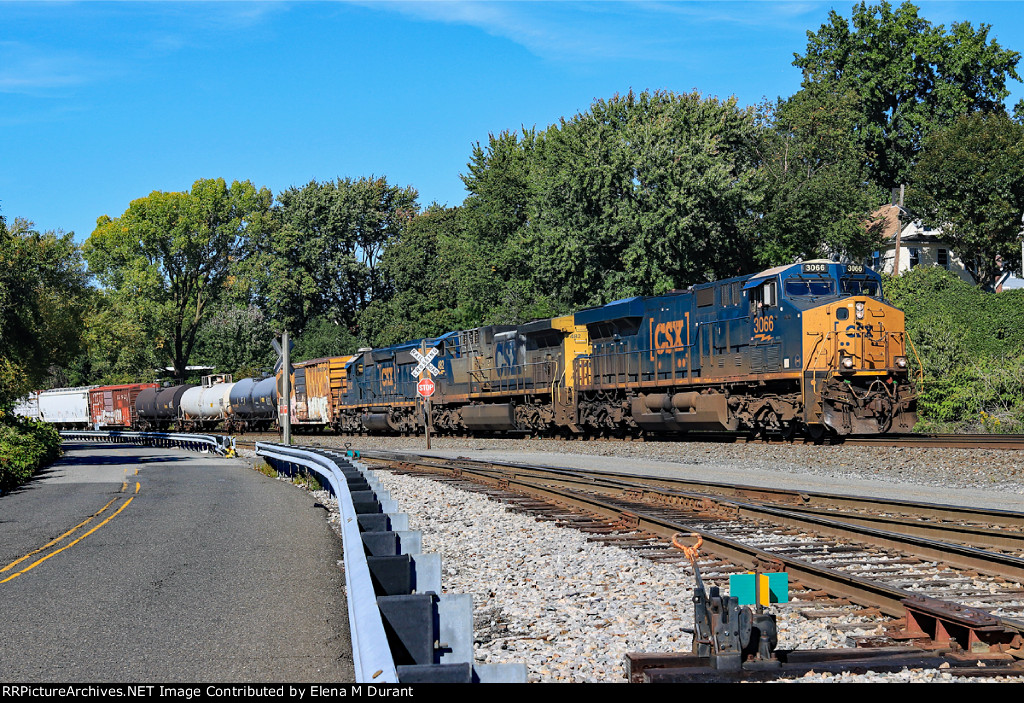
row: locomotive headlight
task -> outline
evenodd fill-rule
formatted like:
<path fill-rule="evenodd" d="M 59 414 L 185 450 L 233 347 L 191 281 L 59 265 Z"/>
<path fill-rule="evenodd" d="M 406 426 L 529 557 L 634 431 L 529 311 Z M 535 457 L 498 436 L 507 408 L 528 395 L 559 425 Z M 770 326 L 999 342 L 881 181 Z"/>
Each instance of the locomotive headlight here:
<path fill-rule="evenodd" d="M 864 302 L 860 301 L 855 303 L 855 309 L 856 319 L 860 320 L 864 318 L 865 306 Z"/>
<path fill-rule="evenodd" d="M 847 355 L 843 355 L 840 361 L 840 365 L 842 370 L 852 370 L 854 366 L 854 361 L 852 356 Z"/>
<path fill-rule="evenodd" d="M 898 356 L 894 358 L 895 367 L 899 369 L 904 370 L 907 368 L 908 364 L 907 358 L 904 356 Z"/>

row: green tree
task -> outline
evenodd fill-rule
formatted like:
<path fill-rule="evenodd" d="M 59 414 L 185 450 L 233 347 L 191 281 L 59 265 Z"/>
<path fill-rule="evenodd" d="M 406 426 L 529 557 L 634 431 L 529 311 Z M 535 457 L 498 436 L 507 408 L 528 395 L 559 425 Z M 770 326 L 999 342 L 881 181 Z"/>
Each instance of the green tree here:
<path fill-rule="evenodd" d="M 71 233 L 54 232 L 38 233 L 31 222 L 17 218 L 9 230 L 4 219 L 0 216 L 0 408 L 7 407 L 18 397 L 44 384 L 51 366 L 64 364 L 78 353 L 81 342 L 82 318 L 89 292 L 81 252 L 75 244 Z"/>
<path fill-rule="evenodd" d="M 863 2 L 854 7 L 849 21 L 831 10 L 828 21 L 815 33 L 809 31 L 806 54 L 795 54 L 794 65 L 804 70 L 803 90 L 822 83 L 830 92 L 843 95 L 852 90 L 859 106 L 856 132 L 868 157 L 871 180 L 887 190 L 908 182 L 923 140 L 931 130 L 971 111 L 993 112 L 1002 109 L 1002 101 L 1008 96 L 1007 79 L 1021 80 L 1016 70 L 1019 53 L 1004 49 L 988 36 L 991 26 L 982 24 L 976 30 L 968 23 L 954 23 L 949 31 L 919 16 L 917 7 L 906 1 L 895 9 L 887 2 L 870 6 Z"/>
<path fill-rule="evenodd" d="M 814 84 L 767 110 L 760 149 L 764 215 L 758 226 L 757 260 L 764 266 L 784 264 L 800 259 L 829 258 L 839 254 L 857 261 L 879 245 L 878 225 L 871 225 L 870 214 L 884 198 L 884 193 L 870 182 L 867 171 L 867 159 L 856 137 L 857 99 L 855 93 L 836 94 L 820 84 Z"/>
<path fill-rule="evenodd" d="M 921 159 L 914 173 L 915 187 L 908 196 L 911 206 L 927 220 L 942 227 L 943 236 L 950 242 L 980 286 L 991 288 L 996 281 L 1004 264 L 1015 265 L 1021 252 L 1022 220 L 1024 213 L 1024 125 L 1015 122 L 1002 113 L 988 114 L 973 113 L 962 117 L 949 126 L 933 131 L 925 141 Z"/>
<path fill-rule="evenodd" d="M 295 332 L 301 331 L 313 318 L 322 318 L 351 329 L 355 327 L 358 314 L 374 299 L 385 297 L 390 293 L 378 264 L 385 248 L 417 211 L 417 193 L 414 188 L 390 186 L 384 178 L 369 177 L 357 180 L 347 179 L 321 183 L 313 181 L 301 188 L 292 187 L 280 194 L 279 225 L 262 242 L 263 255 L 259 258 L 260 264 L 269 274 L 264 291 L 271 319 Z"/>
<path fill-rule="evenodd" d="M 758 126 L 753 110 L 739 108 L 734 99 L 723 101 L 698 95 L 663 92 L 633 94 L 595 101 L 589 110 L 546 130 L 535 147 L 538 161 L 530 219 L 528 248 L 537 285 L 564 309 L 599 304 L 628 295 L 659 294 L 678 287 L 748 271 L 752 267 L 751 214 L 759 206 L 755 184 Z"/>
<path fill-rule="evenodd" d="M 233 374 L 236 380 L 256 375 L 266 367 L 273 367 L 276 356 L 271 343 L 276 334 L 272 323 L 263 311 L 255 305 L 238 305 L 224 300 L 211 314 L 198 331 L 194 355 L 197 360 L 206 365 L 212 366 L 219 372 Z"/>
<path fill-rule="evenodd" d="M 223 179 L 197 180 L 189 192 L 156 192 L 134 201 L 119 218 L 101 217 L 84 247 L 90 270 L 112 295 L 112 304 L 127 310 L 145 328 L 152 347 L 173 366 L 176 379 L 184 380 L 199 329 L 231 283 L 233 268 L 246 251 L 245 241 L 267 227 L 273 197 L 267 188 L 258 189 L 248 181 L 227 185 Z"/>

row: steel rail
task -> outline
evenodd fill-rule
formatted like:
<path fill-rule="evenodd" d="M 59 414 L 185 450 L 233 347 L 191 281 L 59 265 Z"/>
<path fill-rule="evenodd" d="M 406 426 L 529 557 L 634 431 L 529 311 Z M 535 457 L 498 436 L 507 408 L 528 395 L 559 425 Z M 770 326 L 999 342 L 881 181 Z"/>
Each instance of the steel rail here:
<path fill-rule="evenodd" d="M 691 532 L 701 535 L 714 554 L 745 568 L 774 563 L 784 567 L 793 577 L 810 587 L 843 594 L 864 605 L 873 606 L 894 617 L 905 615 L 904 600 L 915 595 L 911 592 L 758 548 L 648 512 L 636 504 L 623 505 L 606 495 L 580 493 L 581 488 L 590 491 L 636 491 L 636 486 L 622 486 L 616 489 L 599 481 L 600 477 L 567 474 L 553 479 L 543 479 L 484 468 L 454 467 L 425 463 L 423 468 L 477 478 L 481 482 L 498 488 L 515 490 L 610 519 L 627 521 L 637 529 L 668 539 L 676 533 Z M 1024 559 L 867 528 L 846 525 L 789 511 L 728 500 L 715 499 L 737 516 L 751 517 L 847 538 L 858 537 L 873 545 L 905 550 L 909 547 L 927 552 L 935 560 L 965 568 L 999 574 L 1001 569 L 1014 573 L 1024 574 Z M 674 491 L 676 499 L 692 501 L 693 505 L 710 508 L 708 496 Z M 1024 633 L 1024 622 L 994 616 L 1008 629 Z M 649 507 L 672 507 L 668 502 Z M 524 467 L 509 467 L 515 471 Z"/>
<path fill-rule="evenodd" d="M 461 459 L 457 463 L 464 465 L 471 463 L 479 467 L 496 466 L 515 471 L 562 476 L 575 475 L 590 482 L 608 481 L 615 485 L 631 485 L 644 491 L 656 487 L 738 499 L 866 526 L 883 523 L 889 526 L 889 531 L 944 541 L 951 539 L 955 542 L 986 548 L 1024 552 L 1024 512 L 851 495 L 844 495 L 709 482 L 685 479 L 643 476 L 618 472 L 591 472 L 540 465 Z M 439 466 L 449 465 L 453 461 L 419 455 L 418 462 L 439 462 Z M 874 511 L 878 516 L 857 515 L 849 512 L 835 512 L 838 510 Z M 387 452 L 363 452 L 366 457 L 389 458 Z M 923 522 L 912 517 L 942 522 Z"/>

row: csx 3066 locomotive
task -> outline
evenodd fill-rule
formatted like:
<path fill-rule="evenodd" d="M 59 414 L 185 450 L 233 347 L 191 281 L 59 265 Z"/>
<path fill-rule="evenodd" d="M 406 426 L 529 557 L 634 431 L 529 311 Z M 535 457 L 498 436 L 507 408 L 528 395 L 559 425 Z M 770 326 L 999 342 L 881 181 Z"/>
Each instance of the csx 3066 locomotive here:
<path fill-rule="evenodd" d="M 883 299 L 879 275 L 862 266 L 812 260 L 651 297 L 628 298 L 570 315 L 516 326 L 488 326 L 380 349 L 362 349 L 354 356 L 315 360 L 296 370 L 300 375 L 329 377 L 327 407 L 317 421 L 343 431 L 419 432 L 426 421 L 417 401 L 414 350 L 437 347 L 437 375 L 430 422 L 434 431 L 459 433 L 475 431 L 623 435 L 643 432 L 742 431 L 859 434 L 910 431 L 916 421 L 915 393 L 909 378 L 904 314 Z M 292 394 L 293 418 L 315 400 Z"/>

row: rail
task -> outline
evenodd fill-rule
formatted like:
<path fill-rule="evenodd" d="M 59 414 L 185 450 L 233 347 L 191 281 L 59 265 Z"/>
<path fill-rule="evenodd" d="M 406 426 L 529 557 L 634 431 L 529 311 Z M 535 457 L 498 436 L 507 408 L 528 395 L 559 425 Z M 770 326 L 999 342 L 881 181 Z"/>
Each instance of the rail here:
<path fill-rule="evenodd" d="M 94 430 L 64 430 L 59 432 L 62 439 L 74 439 L 88 441 L 102 441 L 106 442 L 139 444 L 158 447 L 177 446 L 186 449 L 212 451 L 224 456 L 235 454 L 235 441 L 233 437 L 222 435 L 206 435 L 178 433 L 143 432 L 112 430 L 108 431 Z"/>
<path fill-rule="evenodd" d="M 257 442 L 255 452 L 283 474 L 311 471 L 323 478 L 329 490 L 338 499 L 353 657 L 357 683 L 477 682 L 511 683 L 526 682 L 526 667 L 522 664 L 473 665 L 472 599 L 470 595 L 441 595 L 441 568 L 439 556 L 420 553 L 421 533 L 407 531 L 407 516 L 397 513 L 397 507 L 366 466 L 351 460 L 339 452 Z"/>

